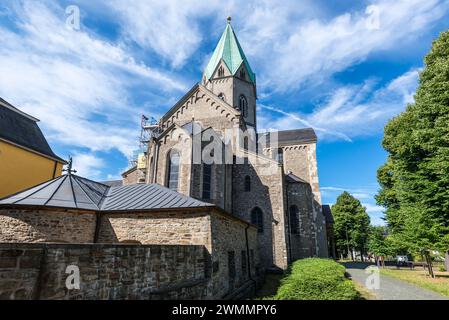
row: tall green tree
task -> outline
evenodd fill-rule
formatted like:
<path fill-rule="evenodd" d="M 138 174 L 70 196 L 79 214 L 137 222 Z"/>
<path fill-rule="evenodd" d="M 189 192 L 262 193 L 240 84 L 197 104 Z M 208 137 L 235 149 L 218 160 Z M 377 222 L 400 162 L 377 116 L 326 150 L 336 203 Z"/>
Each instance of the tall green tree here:
<path fill-rule="evenodd" d="M 351 256 L 353 260 L 353 249 L 360 251 L 363 255 L 366 251 L 370 225 L 370 218 L 360 201 L 347 192 L 343 192 L 337 199 L 336 204 L 332 206 L 332 211 L 335 221 L 334 228 L 336 244 L 340 253 L 348 257 Z"/>
<path fill-rule="evenodd" d="M 387 228 L 384 226 L 373 226 L 370 230 L 368 242 L 368 248 L 369 252 L 379 257 L 386 257 L 392 255 L 394 252 L 393 244 L 389 241 Z"/>
<path fill-rule="evenodd" d="M 386 208 L 386 219 L 391 230 L 391 235 L 394 241 L 411 253 L 427 249 L 440 249 L 447 250 L 449 243 L 449 32 L 445 32 L 433 43 L 433 47 L 425 59 L 425 67 L 420 76 L 420 84 L 415 96 L 415 103 L 408 105 L 406 111 L 390 121 L 386 126 L 383 145 L 389 154 L 388 162 L 378 170 L 378 180 L 382 188 L 376 198 L 378 203 Z"/>

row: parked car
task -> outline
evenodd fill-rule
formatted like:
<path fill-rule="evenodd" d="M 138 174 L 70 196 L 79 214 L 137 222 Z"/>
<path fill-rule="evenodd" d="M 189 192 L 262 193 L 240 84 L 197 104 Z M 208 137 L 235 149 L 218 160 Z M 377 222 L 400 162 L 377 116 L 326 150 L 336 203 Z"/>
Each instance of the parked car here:
<path fill-rule="evenodd" d="M 409 256 L 399 255 L 396 257 L 397 265 L 398 266 L 407 266 L 407 268 L 410 264 L 408 257 Z"/>

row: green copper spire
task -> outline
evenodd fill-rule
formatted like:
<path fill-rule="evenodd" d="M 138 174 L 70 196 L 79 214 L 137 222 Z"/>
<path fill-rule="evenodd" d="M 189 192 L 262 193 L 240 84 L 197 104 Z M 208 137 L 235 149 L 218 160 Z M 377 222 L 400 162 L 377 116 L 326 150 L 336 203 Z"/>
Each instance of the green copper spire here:
<path fill-rule="evenodd" d="M 225 30 L 214 52 L 212 57 L 205 70 L 205 76 L 209 79 L 211 78 L 215 70 L 219 64 L 221 59 L 222 59 L 232 74 L 235 75 L 238 70 L 243 63 L 245 64 L 248 74 L 251 80 L 255 85 L 256 81 L 256 77 L 252 70 L 242 49 L 235 33 L 231 25 L 231 18 L 228 18 L 228 22 Z"/>

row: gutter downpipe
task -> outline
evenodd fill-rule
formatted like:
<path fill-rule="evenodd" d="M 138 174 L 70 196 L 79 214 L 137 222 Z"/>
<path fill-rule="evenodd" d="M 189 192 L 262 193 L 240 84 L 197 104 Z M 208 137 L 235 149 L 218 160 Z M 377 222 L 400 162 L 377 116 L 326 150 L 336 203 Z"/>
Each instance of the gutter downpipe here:
<path fill-rule="evenodd" d="M 289 202 L 288 191 L 289 185 L 290 184 L 286 183 L 286 189 L 285 187 L 286 192 L 285 197 L 286 195 L 286 205 L 287 203 L 286 213 L 288 224 L 287 233 L 288 231 L 288 250 L 289 260 L 290 260 L 287 264 L 292 263 L 292 257 L 291 232 L 291 218 L 289 210 Z"/>
<path fill-rule="evenodd" d="M 248 272 L 249 280 L 254 283 L 254 295 L 256 295 L 257 291 L 257 281 L 252 278 L 251 271 L 251 265 L 250 252 L 248 234 L 248 229 L 250 228 L 250 224 L 248 222 L 247 225 L 245 229 L 245 233 L 246 247 L 248 266 Z"/>
<path fill-rule="evenodd" d="M 94 244 L 98 243 L 100 232 L 101 225 L 102 213 L 100 212 L 96 212 L 96 221 L 94 237 L 93 242 Z"/>

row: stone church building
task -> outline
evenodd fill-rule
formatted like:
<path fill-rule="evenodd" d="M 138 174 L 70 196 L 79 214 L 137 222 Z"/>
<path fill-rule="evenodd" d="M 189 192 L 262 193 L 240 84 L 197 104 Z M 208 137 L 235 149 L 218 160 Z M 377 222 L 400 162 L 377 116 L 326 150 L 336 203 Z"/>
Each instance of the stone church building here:
<path fill-rule="evenodd" d="M 313 129 L 303 129 L 262 133 L 257 131 L 257 87 L 256 77 L 242 49 L 229 20 L 225 30 L 204 72 L 203 78 L 160 119 L 157 125 L 151 126 L 145 165 L 132 168 L 123 174 L 124 184 L 144 183 L 149 184 L 160 184 L 185 195 L 213 204 L 227 212 L 257 226 L 260 255 L 266 269 L 285 269 L 290 262 L 302 258 L 315 256 L 327 257 L 328 253 L 325 224 L 319 187 L 316 153 L 317 138 Z"/>
<path fill-rule="evenodd" d="M 122 181 L 100 183 L 74 175 L 69 162 L 67 174 L 0 200 L 0 299 L 232 299 L 251 295 L 262 279 L 265 271 L 286 269 L 291 262 L 306 257 L 328 257 L 333 242 L 328 240 L 319 187 L 316 153 L 317 138 L 313 128 L 274 132 L 259 132 L 257 128 L 257 93 L 256 78 L 229 21 L 201 80 L 156 123 L 145 126 L 147 149 L 139 164 L 124 173 Z M 67 263 L 80 266 L 82 280 L 81 291 L 69 291 L 64 284 Z"/>

